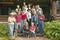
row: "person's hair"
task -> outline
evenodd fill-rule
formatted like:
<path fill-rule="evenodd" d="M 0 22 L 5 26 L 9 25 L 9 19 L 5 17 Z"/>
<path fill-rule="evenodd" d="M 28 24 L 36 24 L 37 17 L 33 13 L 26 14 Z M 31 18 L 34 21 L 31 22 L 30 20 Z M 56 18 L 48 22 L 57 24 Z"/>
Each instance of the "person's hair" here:
<path fill-rule="evenodd" d="M 23 24 L 26 26 L 27 25 L 28 27 L 28 22 L 27 21 Z"/>
<path fill-rule="evenodd" d="M 31 11 L 31 9 L 26 10 L 29 11 Z"/>
<path fill-rule="evenodd" d="M 11 12 L 15 12 L 15 10 L 11 10 Z"/>

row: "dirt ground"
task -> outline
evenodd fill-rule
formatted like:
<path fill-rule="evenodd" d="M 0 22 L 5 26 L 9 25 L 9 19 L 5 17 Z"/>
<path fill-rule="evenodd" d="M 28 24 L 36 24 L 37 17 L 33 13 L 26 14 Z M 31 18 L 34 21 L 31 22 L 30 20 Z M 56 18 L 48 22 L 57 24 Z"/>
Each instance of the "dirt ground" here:
<path fill-rule="evenodd" d="M 48 38 L 44 37 L 36 37 L 34 38 L 30 37 L 32 38 L 22 37 L 16 37 L 15 40 L 50 40 Z"/>

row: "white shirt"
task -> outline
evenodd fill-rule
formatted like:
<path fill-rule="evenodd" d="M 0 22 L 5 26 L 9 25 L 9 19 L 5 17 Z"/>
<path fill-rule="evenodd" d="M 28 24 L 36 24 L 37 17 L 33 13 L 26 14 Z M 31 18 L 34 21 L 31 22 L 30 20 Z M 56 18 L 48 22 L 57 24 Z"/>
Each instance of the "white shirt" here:
<path fill-rule="evenodd" d="M 42 8 L 39 8 L 39 13 L 42 14 L 43 14 Z"/>
<path fill-rule="evenodd" d="M 31 19 L 31 13 L 27 11 L 27 18 L 28 20 Z"/>
<path fill-rule="evenodd" d="M 13 17 L 8 17 L 8 24 L 15 24 L 13 23 L 17 20 Z"/>

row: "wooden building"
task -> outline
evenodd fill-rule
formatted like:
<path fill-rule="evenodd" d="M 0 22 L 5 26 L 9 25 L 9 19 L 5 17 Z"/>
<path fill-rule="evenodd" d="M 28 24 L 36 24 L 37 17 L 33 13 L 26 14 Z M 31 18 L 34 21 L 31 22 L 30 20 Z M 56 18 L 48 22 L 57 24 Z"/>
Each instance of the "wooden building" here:
<path fill-rule="evenodd" d="M 59 20 L 60 17 L 60 14 L 57 13 L 57 6 L 56 6 L 56 2 L 57 0 L 0 0 L 0 21 L 7 21 L 8 15 L 10 10 L 12 10 L 16 8 L 16 5 L 18 5 L 19 4 L 20 6 L 22 6 L 23 2 L 26 2 L 28 5 L 30 2 L 33 5 L 39 4 L 41 8 L 43 9 L 43 11 L 47 19 L 47 21 L 51 20 L 51 15 L 53 15 L 53 16 L 56 20 Z M 59 0 L 58 1 L 59 1 Z"/>

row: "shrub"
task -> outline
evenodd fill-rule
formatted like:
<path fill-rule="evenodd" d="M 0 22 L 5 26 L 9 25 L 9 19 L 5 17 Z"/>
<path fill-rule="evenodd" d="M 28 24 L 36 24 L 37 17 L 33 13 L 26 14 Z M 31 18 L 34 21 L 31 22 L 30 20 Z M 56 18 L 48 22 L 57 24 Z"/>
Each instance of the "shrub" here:
<path fill-rule="evenodd" d="M 46 21 L 44 30 L 47 37 L 52 39 L 53 40 L 60 40 L 60 22 L 56 21 L 51 21 L 53 22 L 47 22 Z"/>
<path fill-rule="evenodd" d="M 0 23 L 0 37 L 9 36 L 8 24 L 6 23 Z"/>

